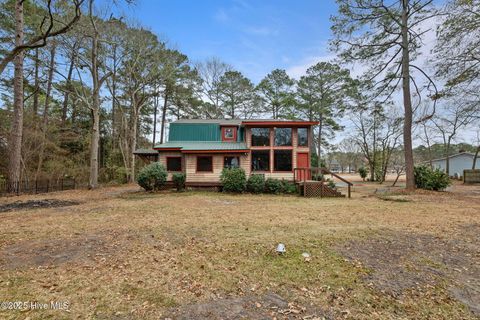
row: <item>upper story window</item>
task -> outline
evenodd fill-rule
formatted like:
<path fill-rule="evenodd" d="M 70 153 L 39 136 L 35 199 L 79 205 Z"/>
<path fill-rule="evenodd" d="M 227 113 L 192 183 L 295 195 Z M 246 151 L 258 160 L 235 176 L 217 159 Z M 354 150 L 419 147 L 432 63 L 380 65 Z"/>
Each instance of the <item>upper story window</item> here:
<path fill-rule="evenodd" d="M 275 128 L 275 146 L 291 146 L 292 144 L 292 128 Z"/>
<path fill-rule="evenodd" d="M 298 146 L 305 147 L 309 146 L 308 145 L 308 128 L 298 128 L 297 130 L 298 142 Z"/>
<path fill-rule="evenodd" d="M 236 141 L 237 129 L 236 127 L 222 127 L 222 141 Z"/>
<path fill-rule="evenodd" d="M 251 145 L 254 146 L 270 146 L 270 128 L 251 128 L 251 140 L 252 138 Z"/>

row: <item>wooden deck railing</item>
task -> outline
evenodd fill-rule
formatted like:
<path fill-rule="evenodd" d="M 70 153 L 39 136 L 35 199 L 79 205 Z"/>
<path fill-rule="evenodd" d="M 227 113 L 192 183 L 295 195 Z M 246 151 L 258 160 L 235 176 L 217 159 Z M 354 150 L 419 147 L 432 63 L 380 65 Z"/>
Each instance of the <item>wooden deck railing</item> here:
<path fill-rule="evenodd" d="M 324 181 L 323 175 L 327 174 L 332 175 L 341 181 L 347 184 L 347 192 L 348 198 L 351 198 L 351 188 L 353 185 L 351 182 L 323 167 L 318 168 L 314 167 L 299 167 L 294 169 L 294 183 L 302 182 L 304 183 L 310 180 L 318 180 L 318 176 L 322 174 L 322 181 Z"/>

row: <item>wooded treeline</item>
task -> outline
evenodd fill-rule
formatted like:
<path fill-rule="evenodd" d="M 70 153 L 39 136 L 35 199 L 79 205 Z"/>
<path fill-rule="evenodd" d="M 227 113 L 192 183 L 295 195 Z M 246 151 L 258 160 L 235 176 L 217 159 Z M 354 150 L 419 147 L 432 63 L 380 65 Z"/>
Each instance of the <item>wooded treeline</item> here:
<path fill-rule="evenodd" d="M 352 137 L 346 140 L 344 148 L 357 147 L 373 172 L 383 171 L 396 161 L 410 168 L 412 132 L 426 132 L 429 146 L 434 143 L 433 128 L 441 133 L 447 153 L 459 130 L 479 121 L 479 51 L 480 27 L 478 22 L 479 4 L 475 1 L 451 1 L 443 8 L 433 6 L 433 1 L 397 0 L 383 7 L 383 1 L 337 0 L 340 9 L 338 16 L 332 19 L 334 35 L 331 44 L 340 59 L 313 64 L 299 80 L 292 79 L 284 70 L 275 69 L 256 85 L 243 74 L 218 58 L 211 58 L 204 61 L 193 61 L 144 27 L 100 10 L 94 0 L 56 1 L 9 0 L 0 2 L 0 64 L 1 68 L 0 149 L 0 175 L 12 180 L 50 178 L 73 176 L 86 181 L 93 189 L 100 182 L 133 181 L 138 165 L 133 150 L 160 142 L 166 138 L 168 121 L 183 118 L 245 118 L 304 119 L 321 121 L 315 132 L 315 156 L 323 159 L 335 133 L 343 129 L 342 122 L 351 124 Z M 429 73 L 413 63 L 422 47 L 421 37 L 424 31 L 417 28 L 425 21 L 439 16 L 438 38 Z M 350 75 L 349 62 L 358 61 L 372 66 L 363 76 L 355 79 Z M 397 90 L 403 91 L 403 109 L 394 97 Z M 361 34 L 366 21 L 374 33 Z M 441 90 L 435 85 L 435 81 L 446 82 Z M 455 130 L 451 133 L 449 121 L 455 121 Z M 414 84 L 414 93 L 409 92 L 410 81 Z M 470 41 L 461 41 L 466 35 Z"/>

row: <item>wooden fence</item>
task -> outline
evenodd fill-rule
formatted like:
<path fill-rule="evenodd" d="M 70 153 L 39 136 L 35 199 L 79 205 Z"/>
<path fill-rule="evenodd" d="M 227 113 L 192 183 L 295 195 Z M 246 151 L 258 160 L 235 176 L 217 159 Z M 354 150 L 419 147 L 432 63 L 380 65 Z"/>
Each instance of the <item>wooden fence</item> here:
<path fill-rule="evenodd" d="M 57 191 L 68 190 L 74 189 L 78 186 L 75 178 L 62 178 L 58 179 L 53 179 L 31 180 L 24 180 L 11 182 L 7 180 L 0 180 L 0 196 L 12 195 L 29 194 L 45 193 Z"/>

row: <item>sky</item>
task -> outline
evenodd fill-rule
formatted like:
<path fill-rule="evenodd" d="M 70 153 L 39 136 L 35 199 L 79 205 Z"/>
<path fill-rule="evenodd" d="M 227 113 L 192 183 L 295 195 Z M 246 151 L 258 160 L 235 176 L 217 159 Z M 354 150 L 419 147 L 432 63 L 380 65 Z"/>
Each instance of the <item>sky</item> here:
<path fill-rule="evenodd" d="M 117 14 L 125 15 L 151 30 L 172 47 L 186 54 L 194 62 L 214 56 L 231 65 L 256 83 L 275 68 L 285 69 L 293 77 L 297 78 L 303 74 L 307 67 L 321 60 L 334 56 L 328 52 L 328 41 L 331 35 L 329 17 L 336 12 L 337 7 L 333 0 L 302 0 L 298 1 L 286 0 L 175 0 L 137 0 L 136 4 L 119 8 Z"/>
<path fill-rule="evenodd" d="M 277 68 L 285 69 L 291 77 L 298 79 L 305 73 L 306 69 L 320 61 L 332 60 L 336 55 L 328 49 L 328 41 L 332 38 L 330 16 L 337 14 L 337 6 L 334 0 L 157 0 L 135 0 L 133 5 L 122 4 L 111 9 L 117 16 L 124 16 L 129 21 L 149 29 L 159 36 L 159 40 L 167 42 L 168 47 L 177 49 L 187 55 L 192 62 L 203 61 L 208 58 L 217 57 L 241 72 L 256 84 L 271 71 Z M 428 69 L 428 60 L 429 54 L 435 43 L 435 21 L 428 20 L 419 28 L 431 30 L 424 35 L 424 44 L 416 64 Z M 457 141 L 473 142 L 476 130 L 466 127 L 458 136 Z M 352 75 L 358 76 L 365 70 L 366 66 L 350 66 Z M 334 144 L 348 136 L 349 129 L 337 134 Z M 400 109 L 402 105 L 401 93 L 397 92 L 394 96 L 395 103 Z M 341 119 L 340 123 L 348 128 L 348 121 Z M 416 139 L 415 144 L 422 143 Z"/>

